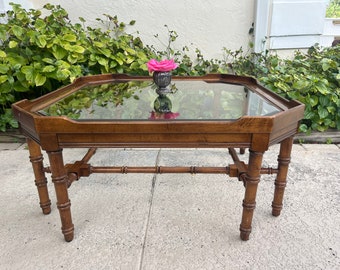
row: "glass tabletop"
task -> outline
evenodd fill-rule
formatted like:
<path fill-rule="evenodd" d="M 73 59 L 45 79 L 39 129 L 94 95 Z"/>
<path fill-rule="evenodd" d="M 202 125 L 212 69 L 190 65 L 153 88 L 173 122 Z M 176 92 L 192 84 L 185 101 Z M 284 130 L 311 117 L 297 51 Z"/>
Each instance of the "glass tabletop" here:
<path fill-rule="evenodd" d="M 65 116 L 74 120 L 160 120 L 165 119 L 188 120 L 236 120 L 243 116 L 266 116 L 274 114 L 282 110 L 256 93 L 242 85 L 237 85 L 220 82 L 216 83 L 201 81 L 189 81 L 173 80 L 166 95 L 158 95 L 156 92 L 156 85 L 151 81 L 142 81 L 118 82 L 96 85 L 89 85 L 82 88 L 51 105 L 37 112 L 46 116 Z"/>

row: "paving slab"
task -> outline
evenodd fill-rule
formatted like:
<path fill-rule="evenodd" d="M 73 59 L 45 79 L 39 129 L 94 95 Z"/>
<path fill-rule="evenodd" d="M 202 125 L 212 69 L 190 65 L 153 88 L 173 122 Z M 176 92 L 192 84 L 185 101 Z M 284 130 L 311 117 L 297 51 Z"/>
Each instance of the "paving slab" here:
<path fill-rule="evenodd" d="M 149 209 L 150 193 L 153 176 L 148 174 L 140 175 L 93 175 L 73 183 L 69 191 L 72 205 L 73 221 L 75 225 L 75 241 L 65 243 L 61 233 L 59 215 L 55 205 L 56 201 L 52 184 L 49 182 L 49 187 L 52 204 L 52 213 L 45 216 L 40 211 L 36 189 L 33 182 L 33 176 L 28 158 L 28 150 L 18 150 L 16 151 L 0 151 L 0 160 L 6 160 L 5 166 L 2 170 L 3 191 L 0 197 L 0 211 L 1 221 L 0 236 L 2 240 L 0 244 L 0 269 L 138 269 L 140 262 Z M 150 152 L 135 151 L 133 157 L 148 163 L 153 163 L 157 152 L 153 156 Z M 81 156 L 86 151 L 78 149 L 74 151 L 65 150 L 65 163 L 71 162 Z M 118 160 L 124 163 L 126 159 L 125 151 L 114 154 Z M 108 161 L 112 157 L 103 155 L 103 160 Z"/>
<path fill-rule="evenodd" d="M 145 269 L 309 269 L 337 269 L 340 264 L 340 208 L 340 149 L 338 145 L 296 144 L 293 148 L 292 157 L 282 214 L 274 218 L 271 213 L 274 185 L 274 175 L 263 175 L 258 190 L 257 202 L 250 241 L 240 241 L 238 228 L 240 224 L 244 191 L 243 184 L 225 175 L 199 174 L 195 175 L 187 174 L 95 174 L 73 183 L 69 191 L 72 207 L 73 222 L 75 226 L 75 239 L 69 243 L 64 242 L 60 227 L 59 213 L 56 208 L 53 187 L 49 178 L 49 186 L 52 203 L 52 214 L 44 216 L 41 212 L 26 149 L 0 151 L 2 191 L 0 197 L 0 269 Z M 225 150 L 203 149 L 116 149 L 112 150 L 99 150 L 90 162 L 99 166 L 152 166 L 156 164 L 164 166 L 226 166 L 232 162 Z M 274 145 L 264 156 L 264 166 L 276 166 L 279 147 Z M 85 153 L 85 149 L 65 149 L 65 163 L 75 161 Z M 247 151 L 241 158 L 247 161 L 248 155 Z"/>
<path fill-rule="evenodd" d="M 331 269 L 335 268 L 339 262 L 339 233 L 331 224 L 335 225 L 334 221 L 339 222 L 339 213 L 335 203 L 337 195 L 332 188 L 338 187 L 339 172 L 333 171 L 333 187 L 324 188 L 323 192 L 315 192 L 316 186 L 307 186 L 309 173 L 314 173 L 314 169 L 303 168 L 308 172 L 296 169 L 296 174 L 293 179 L 290 172 L 284 209 L 280 217 L 271 216 L 271 204 L 273 193 L 273 176 L 264 176 L 259 186 L 257 205 L 254 218 L 251 239 L 247 242 L 240 241 L 237 230 L 241 220 L 243 189 L 242 185 L 222 175 L 198 175 L 193 177 L 163 176 L 157 177 L 151 218 L 143 261 L 143 269 L 169 269 L 169 265 L 174 269 Z M 194 155 L 188 156 L 183 154 L 179 157 L 174 153 L 163 151 L 161 160 L 167 163 L 172 160 L 173 165 L 180 164 L 182 159 L 194 160 Z M 294 147 L 292 167 L 297 169 L 304 160 L 297 160 L 298 156 L 302 157 L 309 151 L 298 145 Z M 265 155 L 265 163 L 269 165 L 275 164 L 278 147 L 276 146 Z M 223 155 L 214 155 L 210 151 L 210 155 L 202 158 L 209 161 L 210 157 L 221 156 L 220 164 L 224 164 Z M 326 146 L 328 155 L 335 150 L 338 157 L 340 152 L 332 146 Z M 323 182 L 328 180 L 330 175 L 324 175 L 317 180 L 323 187 Z M 330 200 L 333 204 L 333 210 L 328 209 Z M 292 187 L 297 187 L 296 193 Z M 319 217 L 325 214 L 325 219 Z M 322 209 L 322 214 L 317 210 Z"/>
<path fill-rule="evenodd" d="M 16 150 L 22 148 L 24 144 L 22 143 L 13 143 L 9 142 L 7 143 L 0 143 L 0 151 L 5 150 Z"/>

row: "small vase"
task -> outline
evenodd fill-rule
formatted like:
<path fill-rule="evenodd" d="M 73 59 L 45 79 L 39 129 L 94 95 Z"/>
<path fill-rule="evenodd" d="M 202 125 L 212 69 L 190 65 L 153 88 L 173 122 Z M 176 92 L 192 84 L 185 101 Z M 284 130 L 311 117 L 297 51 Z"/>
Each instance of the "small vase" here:
<path fill-rule="evenodd" d="M 171 76 L 172 78 L 171 72 L 167 71 L 165 72 L 155 71 L 153 74 L 153 80 L 154 82 L 158 87 L 156 91 L 158 95 L 164 95 L 171 92 L 172 91 L 168 88 L 167 87 L 171 82 Z"/>

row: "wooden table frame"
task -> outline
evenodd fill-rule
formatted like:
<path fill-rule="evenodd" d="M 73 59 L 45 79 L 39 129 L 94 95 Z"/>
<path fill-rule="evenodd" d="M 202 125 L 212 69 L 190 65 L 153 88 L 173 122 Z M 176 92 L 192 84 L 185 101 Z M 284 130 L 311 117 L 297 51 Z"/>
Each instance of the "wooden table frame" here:
<path fill-rule="evenodd" d="M 68 189 L 73 181 L 93 173 L 186 173 L 224 173 L 243 181 L 245 189 L 242 218 L 240 229 L 240 236 L 242 240 L 248 240 L 251 232 L 251 225 L 256 202 L 257 189 L 261 173 L 276 174 L 274 197 L 272 204 L 272 214 L 276 216 L 280 215 L 293 142 L 293 137 L 296 133 L 304 112 L 304 105 L 296 101 L 283 99 L 260 85 L 252 78 L 221 74 L 216 74 L 199 77 L 174 77 L 173 80 L 198 80 L 245 85 L 267 100 L 278 106 L 283 111 L 270 116 L 244 116 L 234 121 L 220 121 L 216 120 L 206 121 L 180 121 L 174 120 L 148 121 L 76 121 L 63 117 L 42 116 L 36 111 L 49 105 L 86 85 L 120 81 L 143 80 L 150 80 L 150 77 L 131 77 L 124 75 L 116 75 L 109 74 L 79 78 L 72 84 L 32 101 L 25 100 L 15 103 L 12 107 L 14 115 L 19 122 L 22 133 L 26 136 L 41 207 L 44 214 L 49 214 L 51 210 L 51 204 L 48 193 L 46 173 L 51 172 L 62 226 L 62 232 L 66 241 L 71 241 L 74 237 L 74 229 L 70 209 L 71 205 L 68 193 Z M 141 148 L 227 148 L 235 163 L 225 167 L 94 167 L 87 163 L 97 148 L 119 148 L 124 147 Z M 269 146 L 280 142 L 280 149 L 277 168 L 262 168 L 262 160 L 264 152 L 268 150 Z M 62 150 L 66 148 L 85 148 L 90 148 L 88 152 L 83 159 L 72 164 L 64 164 Z M 249 158 L 248 165 L 238 159 L 235 148 L 249 148 Z M 50 164 L 48 168 L 43 167 L 42 149 L 47 152 Z"/>

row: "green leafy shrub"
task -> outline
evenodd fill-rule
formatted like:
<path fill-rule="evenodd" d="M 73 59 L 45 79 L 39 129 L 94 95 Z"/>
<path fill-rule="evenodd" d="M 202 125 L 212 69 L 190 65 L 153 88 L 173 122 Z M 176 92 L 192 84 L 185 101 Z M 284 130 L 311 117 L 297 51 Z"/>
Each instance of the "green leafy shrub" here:
<path fill-rule="evenodd" d="M 259 74 L 256 76 L 263 84 L 277 93 L 289 99 L 295 99 L 300 101 L 306 105 L 305 113 L 300 130 L 304 132 L 309 132 L 313 130 L 322 131 L 329 129 L 336 129 L 340 130 L 340 46 L 321 49 L 319 46 L 314 46 L 309 49 L 307 53 L 296 52 L 293 59 L 280 59 L 279 57 L 271 55 L 264 60 L 256 70 L 260 69 Z"/>
<path fill-rule="evenodd" d="M 340 0 L 331 0 L 327 8 L 326 13 L 326 17 L 329 18 L 340 18 Z"/>
<path fill-rule="evenodd" d="M 239 50 L 232 51 L 224 48 L 224 59 L 220 60 L 216 59 L 206 60 L 202 55 L 198 49 L 196 49 L 197 57 L 193 62 L 186 53 L 186 47 L 181 51 L 175 51 L 171 50 L 171 42 L 174 42 L 177 36 L 175 32 L 169 31 L 169 42 L 167 50 L 164 52 L 165 56 L 173 55 L 180 64 L 178 68 L 175 72 L 179 74 L 196 75 L 201 75 L 212 72 L 229 73 L 254 77 L 267 87 L 282 96 L 288 99 L 295 99 L 300 101 L 306 105 L 305 114 L 300 127 L 300 131 L 309 133 L 312 131 L 325 131 L 329 129 L 336 129 L 340 130 L 340 45 L 328 48 L 322 48 L 317 45 L 313 46 L 305 53 L 297 51 L 292 59 L 282 59 L 277 54 L 268 52 L 260 53 L 256 53 L 249 50 L 245 52 L 241 47 Z M 159 55 L 163 52 L 157 52 Z"/>
<path fill-rule="evenodd" d="M 11 3 L 12 9 L 0 15 L 6 23 L 0 24 L 0 113 L 1 117 L 0 124 L 0 130 L 4 131 L 8 125 L 14 127 L 16 123 L 9 119 L 7 110 L 13 102 L 25 98 L 34 98 L 56 89 L 61 86 L 72 82 L 75 78 L 85 75 L 107 73 L 148 74 L 145 64 L 149 58 L 153 56 L 152 51 L 143 45 L 140 39 L 124 32 L 125 24 L 118 22 L 117 17 L 105 15 L 109 25 L 106 29 L 85 27 L 85 20 L 80 18 L 83 24 L 77 23 L 73 24 L 69 21 L 67 12 L 59 6 L 46 4 L 43 9 L 48 15 L 43 17 L 41 11 L 32 9 L 28 11 L 24 9 L 18 4 Z M 98 19 L 104 26 L 105 21 Z M 133 20 L 130 24 L 134 24 Z"/>

